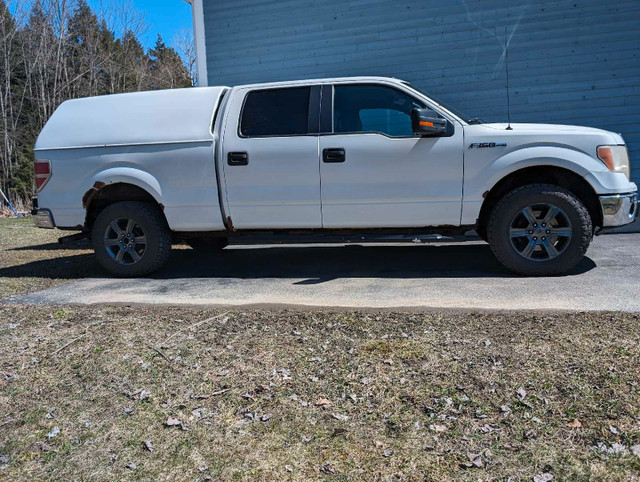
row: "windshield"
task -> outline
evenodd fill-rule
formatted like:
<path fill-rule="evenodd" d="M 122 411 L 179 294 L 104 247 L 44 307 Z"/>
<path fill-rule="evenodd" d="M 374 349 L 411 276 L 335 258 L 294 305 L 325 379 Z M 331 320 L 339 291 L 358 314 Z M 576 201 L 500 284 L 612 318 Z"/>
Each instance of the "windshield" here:
<path fill-rule="evenodd" d="M 434 101 L 440 106 L 453 114 L 469 124 L 476 124 L 485 123 L 480 118 L 474 117 L 469 116 L 459 110 L 452 107 L 446 103 L 442 102 L 431 94 L 426 92 L 419 88 L 405 81 L 405 85 Z"/>

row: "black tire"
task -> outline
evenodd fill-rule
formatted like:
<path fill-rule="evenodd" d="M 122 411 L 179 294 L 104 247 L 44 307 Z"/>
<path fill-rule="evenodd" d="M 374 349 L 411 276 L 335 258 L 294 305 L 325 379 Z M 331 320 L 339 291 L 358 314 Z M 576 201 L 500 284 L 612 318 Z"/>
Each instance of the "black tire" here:
<path fill-rule="evenodd" d="M 114 203 L 106 207 L 96 218 L 92 232 L 92 238 L 96 257 L 100 265 L 111 274 L 120 277 L 137 277 L 149 274 L 161 268 L 168 260 L 171 252 L 172 234 L 159 207 L 151 203 L 127 201 Z M 130 238 L 122 238 L 128 230 L 129 222 L 133 223 Z M 131 244 L 127 245 L 121 239 L 128 240 Z M 115 222 L 119 230 L 114 229 Z M 122 256 L 118 262 L 118 255 Z"/>
<path fill-rule="evenodd" d="M 517 274 L 536 276 L 547 276 L 564 274 L 576 266 L 583 258 L 593 237 L 592 220 L 584 204 L 571 192 L 558 186 L 547 184 L 531 184 L 513 190 L 500 199 L 491 212 L 487 229 L 488 242 L 495 256 L 506 268 Z M 560 209 L 549 226 L 542 223 L 555 209 Z"/>
<path fill-rule="evenodd" d="M 225 248 L 228 244 L 228 239 L 220 237 L 214 238 L 199 237 L 197 238 L 188 238 L 184 240 L 191 248 L 200 252 L 216 252 L 221 250 Z"/>

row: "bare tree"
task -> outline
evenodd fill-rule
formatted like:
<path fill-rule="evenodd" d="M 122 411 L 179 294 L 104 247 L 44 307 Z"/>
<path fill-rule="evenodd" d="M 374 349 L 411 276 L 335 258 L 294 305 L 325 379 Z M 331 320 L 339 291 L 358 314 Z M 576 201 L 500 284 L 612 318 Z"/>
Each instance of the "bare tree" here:
<path fill-rule="evenodd" d="M 192 83 L 194 86 L 196 83 L 196 55 L 194 39 L 192 29 L 183 28 L 175 35 L 174 42 L 178 52 L 182 58 Z"/>

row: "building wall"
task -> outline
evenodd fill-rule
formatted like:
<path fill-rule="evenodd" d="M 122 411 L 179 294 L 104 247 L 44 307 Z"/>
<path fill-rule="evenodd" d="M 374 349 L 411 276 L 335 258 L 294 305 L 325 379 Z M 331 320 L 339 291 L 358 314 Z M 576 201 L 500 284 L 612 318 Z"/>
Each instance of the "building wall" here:
<path fill-rule="evenodd" d="M 244 83 L 333 76 L 374 75 L 393 76 L 407 80 L 466 113 L 488 121 L 507 121 L 507 108 L 505 62 L 505 40 L 510 38 L 508 54 L 512 121 L 575 124 L 599 127 L 622 133 L 630 147 L 634 181 L 640 182 L 640 3 L 636 0 L 603 1 L 599 0 L 533 0 L 529 1 L 489 0 L 232 0 L 204 0 L 208 85 L 236 85 Z"/>

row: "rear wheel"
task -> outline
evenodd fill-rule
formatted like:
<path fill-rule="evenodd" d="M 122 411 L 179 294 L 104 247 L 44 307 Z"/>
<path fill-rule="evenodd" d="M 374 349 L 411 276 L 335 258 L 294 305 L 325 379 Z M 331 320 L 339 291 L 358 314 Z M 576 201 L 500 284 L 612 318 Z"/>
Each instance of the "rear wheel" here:
<path fill-rule="evenodd" d="M 95 251 L 98 262 L 110 273 L 122 277 L 134 277 L 146 275 L 157 270 L 165 264 L 170 255 L 172 237 L 164 216 L 158 207 L 152 204 L 143 202 L 117 202 L 106 207 L 97 217 L 92 230 L 92 238 Z"/>
<path fill-rule="evenodd" d="M 504 266 L 515 273 L 527 275 L 556 275 L 565 273 L 577 265 L 582 259 L 591 241 L 593 231 L 591 218 L 584 204 L 571 192 L 558 186 L 546 184 L 533 184 L 515 189 L 503 197 L 496 205 L 492 211 L 487 229 L 487 237 L 493 253 Z"/>

